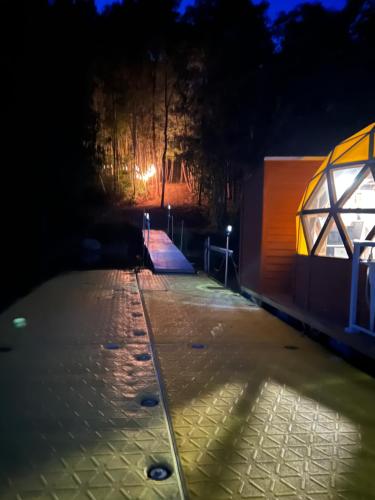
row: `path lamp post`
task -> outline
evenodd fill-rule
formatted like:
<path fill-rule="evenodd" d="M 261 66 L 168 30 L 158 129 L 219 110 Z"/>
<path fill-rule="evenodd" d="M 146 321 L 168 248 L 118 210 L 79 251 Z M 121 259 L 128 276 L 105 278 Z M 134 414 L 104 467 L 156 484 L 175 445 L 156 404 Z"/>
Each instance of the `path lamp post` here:
<path fill-rule="evenodd" d="M 144 266 L 145 256 L 145 235 L 144 237 L 145 229 L 146 213 L 147 212 L 143 211 L 142 230 L 143 250 L 142 248 L 142 266 Z"/>
<path fill-rule="evenodd" d="M 226 246 L 225 265 L 225 288 L 227 288 L 228 276 L 228 267 L 229 247 L 229 241 L 230 235 L 233 229 L 231 225 L 228 225 L 226 229 Z"/>
<path fill-rule="evenodd" d="M 147 227 L 148 233 L 147 241 L 147 245 L 149 248 L 150 232 L 150 215 L 147 211 L 145 214 L 145 215 Z"/>
<path fill-rule="evenodd" d="M 146 227 L 148 232 L 147 242 L 147 246 L 149 246 L 150 232 L 150 217 L 149 213 L 144 211 L 143 214 L 143 224 L 142 229 L 143 245 L 142 264 L 144 267 L 145 253 L 145 245 L 146 247 L 145 240 L 145 233 Z"/>
<path fill-rule="evenodd" d="M 170 226 L 171 210 L 171 206 L 169 203 L 167 207 L 168 211 L 168 217 L 167 234 L 169 235 L 170 230 Z"/>

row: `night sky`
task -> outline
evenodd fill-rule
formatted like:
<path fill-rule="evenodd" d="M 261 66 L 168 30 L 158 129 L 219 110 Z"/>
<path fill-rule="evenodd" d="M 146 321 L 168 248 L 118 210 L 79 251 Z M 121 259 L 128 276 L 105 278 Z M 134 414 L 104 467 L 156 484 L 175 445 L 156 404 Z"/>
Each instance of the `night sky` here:
<path fill-rule="evenodd" d="M 269 14 L 272 17 L 276 15 L 279 11 L 284 10 L 289 10 L 291 9 L 300 3 L 302 3 L 301 0 L 269 0 L 270 5 Z M 345 0 L 322 0 L 321 3 L 330 8 L 336 8 L 338 9 L 343 7 L 345 3 Z M 114 0 L 95 0 L 99 10 L 103 9 L 105 5 L 109 4 L 114 2 Z M 183 12 L 186 7 L 194 2 L 194 0 L 182 0 L 181 5 L 181 10 Z"/>

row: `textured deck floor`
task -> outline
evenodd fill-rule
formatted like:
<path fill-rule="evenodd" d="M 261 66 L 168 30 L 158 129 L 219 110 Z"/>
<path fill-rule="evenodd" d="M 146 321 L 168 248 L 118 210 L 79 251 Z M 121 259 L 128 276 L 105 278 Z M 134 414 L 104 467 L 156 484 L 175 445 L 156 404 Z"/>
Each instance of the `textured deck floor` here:
<path fill-rule="evenodd" d="M 168 291 L 152 290 L 150 286 L 143 293 L 166 385 L 176 440 L 188 487 L 190 497 L 204 500 L 261 498 L 269 500 L 294 499 L 304 500 L 375 499 L 375 380 L 350 366 L 266 312 L 253 306 L 243 298 L 221 288 L 205 277 L 164 277 Z"/>
<path fill-rule="evenodd" d="M 62 276 L 45 284 L 7 310 L 0 318 L 0 500 L 32 500 L 139 500 L 194 498 L 206 500 L 263 498 L 269 500 L 366 500 L 375 499 L 375 381 L 236 294 L 226 290 L 204 276 L 152 275 L 149 271 L 138 274 L 115 271 L 92 271 Z M 150 481 L 146 473 L 149 466 L 156 463 L 168 464 L 174 472 L 165 482 Z M 141 407 L 140 400 L 154 395 L 161 403 L 153 408 Z M 27 327 L 15 328 L 12 322 L 15 317 L 26 317 Z M 150 337 L 141 299 L 153 331 Z M 138 360 L 138 354 L 149 354 L 152 359 Z M 179 475 L 179 461 L 182 465 L 185 482 Z M 163 404 L 165 388 L 169 405 Z M 110 344 L 117 344 L 119 349 L 107 349 Z M 174 455 L 174 439 L 177 444 L 178 456 Z M 170 417 L 175 431 L 171 435 Z M 188 495 L 183 494 L 186 480 Z M 163 378 L 157 373 L 160 364 Z"/>
<path fill-rule="evenodd" d="M 194 274 L 195 272 L 193 267 L 191 264 L 177 247 L 173 243 L 164 231 L 158 230 L 150 230 L 149 237 L 147 231 L 144 231 L 145 242 L 152 264 L 153 268 L 156 273 L 167 273 L 190 274 Z"/>
<path fill-rule="evenodd" d="M 152 354 L 135 274 L 113 271 L 94 271 L 82 273 L 75 273 L 52 280 L 23 299 L 1 316 L 0 359 L 0 499 L 46 499 L 60 500 L 75 499 L 107 500 L 130 499 L 182 499 L 176 473 L 163 483 L 148 479 L 146 471 L 151 464 L 164 463 L 176 467 L 158 381 L 152 359 L 142 361 L 135 358 L 140 354 Z M 148 408 L 139 405 L 143 397 L 156 396 L 160 402 L 159 406 Z M 11 320 L 19 316 L 26 317 L 27 327 L 15 330 Z M 118 344 L 119 349 L 106 349 L 109 343 Z M 12 351 L 3 350 L 7 346 L 13 347 Z"/>

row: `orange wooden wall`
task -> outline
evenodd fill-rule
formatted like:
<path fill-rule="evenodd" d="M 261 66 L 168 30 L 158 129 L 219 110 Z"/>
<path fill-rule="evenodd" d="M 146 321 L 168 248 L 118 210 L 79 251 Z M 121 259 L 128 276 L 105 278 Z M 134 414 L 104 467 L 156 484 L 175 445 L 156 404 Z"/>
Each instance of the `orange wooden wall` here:
<path fill-rule="evenodd" d="M 258 173 L 249 178 L 245 186 L 241 225 L 240 264 L 240 274 L 241 286 L 262 294 L 275 293 L 291 293 L 294 279 L 294 266 L 296 242 L 296 213 L 306 186 L 308 182 L 324 159 L 324 157 L 265 157 L 262 175 Z"/>
<path fill-rule="evenodd" d="M 310 156 L 296 159 L 288 158 L 283 159 L 265 158 L 264 167 L 263 198 L 262 240 L 261 263 L 261 287 L 263 291 L 291 291 L 293 276 L 293 269 L 296 244 L 296 221 L 295 216 L 306 186 L 308 182 L 324 159 L 324 157 L 312 158 Z"/>

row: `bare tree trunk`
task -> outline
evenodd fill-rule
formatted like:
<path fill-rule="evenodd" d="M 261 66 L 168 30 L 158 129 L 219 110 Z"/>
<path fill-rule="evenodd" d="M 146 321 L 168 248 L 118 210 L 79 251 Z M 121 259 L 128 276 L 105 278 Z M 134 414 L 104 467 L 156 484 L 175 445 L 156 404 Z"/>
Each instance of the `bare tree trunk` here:
<path fill-rule="evenodd" d="M 136 162 L 137 158 L 136 159 L 137 153 L 137 118 L 135 113 L 133 110 L 132 116 L 132 120 L 131 133 L 132 137 L 133 155 L 132 175 L 133 179 L 132 178 L 133 184 L 133 195 L 135 199 L 136 193 L 135 171 Z"/>
<path fill-rule="evenodd" d="M 102 188 L 104 193 L 106 193 L 106 190 L 105 185 L 103 181 L 102 175 L 99 172 L 99 177 Z"/>
<path fill-rule="evenodd" d="M 180 178 L 179 182 L 182 183 L 183 181 L 183 164 L 184 164 L 183 160 L 181 160 L 180 169 Z"/>
<path fill-rule="evenodd" d="M 152 79 L 152 143 L 153 163 L 156 167 L 157 191 L 158 196 L 160 195 L 159 174 L 159 167 L 157 155 L 156 136 L 156 97 L 157 75 L 157 62 L 155 62 L 153 66 Z"/>
<path fill-rule="evenodd" d="M 114 94 L 112 92 L 112 109 L 113 113 L 112 132 L 112 140 L 111 142 L 112 146 L 113 168 L 113 189 L 116 194 L 119 188 L 118 169 L 118 147 L 117 118 L 116 99 Z"/>
<path fill-rule="evenodd" d="M 174 173 L 174 159 L 171 159 L 170 162 L 169 180 L 170 183 L 173 183 Z"/>
<path fill-rule="evenodd" d="M 164 123 L 164 145 L 162 159 L 162 182 L 161 201 L 161 205 L 160 203 L 161 208 L 164 208 L 165 198 L 166 169 L 166 165 L 168 145 L 168 130 L 169 112 L 169 108 L 170 100 L 168 97 L 168 71 L 166 66 L 165 70 L 164 93 L 165 118 Z"/>
<path fill-rule="evenodd" d="M 203 172 L 200 177 L 199 184 L 198 201 L 198 205 L 201 206 L 202 202 L 203 184 Z"/>
<path fill-rule="evenodd" d="M 183 178 L 185 179 L 185 182 L 190 192 L 193 192 L 193 187 L 190 181 L 189 176 L 186 170 L 185 162 L 184 161 L 181 165 Z"/>
<path fill-rule="evenodd" d="M 228 208 L 228 198 L 229 200 L 228 191 L 229 174 L 230 168 L 230 164 L 228 160 L 225 165 L 225 172 L 223 181 L 224 183 L 223 189 L 224 199 L 224 209 L 223 209 L 225 218 L 227 216 Z"/>
<path fill-rule="evenodd" d="M 224 181 L 223 191 L 224 195 L 224 202 L 223 211 L 225 217 L 227 215 L 228 205 L 227 187 L 227 179 L 225 176 Z"/>

